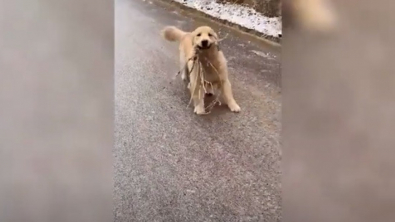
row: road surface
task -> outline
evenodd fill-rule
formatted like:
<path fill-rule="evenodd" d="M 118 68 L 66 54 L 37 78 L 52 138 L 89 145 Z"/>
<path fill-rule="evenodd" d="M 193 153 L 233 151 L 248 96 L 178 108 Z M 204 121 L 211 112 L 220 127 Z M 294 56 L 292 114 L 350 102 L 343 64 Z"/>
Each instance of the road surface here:
<path fill-rule="evenodd" d="M 133 0 L 115 0 L 115 146 L 113 152 L 115 159 L 114 167 L 115 171 L 114 215 L 117 222 L 136 221 L 228 221 L 281 221 L 281 179 L 280 162 L 281 156 L 279 139 L 281 110 L 280 93 L 280 55 L 279 50 L 268 44 L 229 29 L 189 15 L 178 9 L 147 1 Z M 210 115 L 202 116 L 195 115 L 191 107 L 187 108 L 189 96 L 180 78 L 173 79 L 179 68 L 177 44 L 164 41 L 158 33 L 165 25 L 173 25 L 189 30 L 203 23 L 214 27 L 222 37 L 228 36 L 220 45 L 229 62 L 230 79 L 233 84 L 234 95 L 242 109 L 241 113 L 236 114 L 229 111 L 226 106 L 215 107 Z"/>

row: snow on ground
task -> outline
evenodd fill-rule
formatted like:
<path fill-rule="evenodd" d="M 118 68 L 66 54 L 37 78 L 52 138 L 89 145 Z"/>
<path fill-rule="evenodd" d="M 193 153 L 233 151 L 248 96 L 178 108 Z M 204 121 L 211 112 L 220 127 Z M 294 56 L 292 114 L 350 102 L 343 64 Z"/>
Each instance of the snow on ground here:
<path fill-rule="evenodd" d="M 220 4 L 212 0 L 172 0 L 183 4 L 188 7 L 196 9 L 214 17 L 236 24 L 240 25 L 249 29 L 255 30 L 259 32 L 269 36 L 278 37 L 282 34 L 281 31 L 282 30 L 281 19 L 278 17 L 269 18 L 256 11 L 253 9 L 243 6 L 229 3 L 225 4 Z"/>

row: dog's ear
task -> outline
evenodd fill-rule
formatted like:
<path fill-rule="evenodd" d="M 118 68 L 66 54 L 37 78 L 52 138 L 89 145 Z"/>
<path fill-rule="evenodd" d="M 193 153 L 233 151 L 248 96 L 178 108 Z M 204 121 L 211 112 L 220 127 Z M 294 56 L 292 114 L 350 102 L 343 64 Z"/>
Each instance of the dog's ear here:
<path fill-rule="evenodd" d="M 196 30 L 192 32 L 191 31 L 192 36 L 191 41 L 191 43 L 194 47 L 196 44 Z"/>
<path fill-rule="evenodd" d="M 213 35 L 215 39 L 215 46 L 216 46 L 218 51 L 221 51 L 219 44 L 219 38 L 217 33 L 213 32 Z"/>
<path fill-rule="evenodd" d="M 193 33 L 191 40 L 192 47 L 193 46 L 197 45 L 196 44 L 196 35 Z"/>
<path fill-rule="evenodd" d="M 219 42 L 219 38 L 217 33 L 213 31 L 212 34 L 213 37 L 215 41 L 214 44 L 218 47 Z"/>
<path fill-rule="evenodd" d="M 219 39 L 218 34 L 216 32 L 212 31 L 212 34 L 215 40 L 218 41 Z"/>
<path fill-rule="evenodd" d="M 215 41 L 214 42 L 216 46 L 218 43 L 219 38 L 217 33 L 213 31 L 210 32 L 210 33 Z"/>

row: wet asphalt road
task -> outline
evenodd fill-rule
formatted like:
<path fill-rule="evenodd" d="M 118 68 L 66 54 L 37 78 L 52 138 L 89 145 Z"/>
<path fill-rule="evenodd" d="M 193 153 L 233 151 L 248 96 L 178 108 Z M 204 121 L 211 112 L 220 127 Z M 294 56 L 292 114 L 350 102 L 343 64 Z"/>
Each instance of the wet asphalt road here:
<path fill-rule="evenodd" d="M 118 0 L 115 3 L 115 147 L 113 151 L 115 159 L 115 191 L 114 195 L 115 221 L 228 221 L 280 221 L 281 211 L 280 161 L 281 157 L 279 137 L 281 105 L 280 98 L 280 57 L 279 50 L 222 26 L 189 16 L 177 9 L 146 1 Z M 180 78 L 172 80 L 178 70 L 178 52 L 176 44 L 163 41 L 159 35 L 160 30 L 166 25 L 173 25 L 190 30 L 203 23 L 213 26 L 223 38 L 228 34 L 221 46 L 229 62 L 229 69 L 235 97 L 242 109 L 240 114 L 231 113 L 226 106 L 214 108 L 211 114 L 206 116 L 196 116 L 191 107 L 187 108 L 189 96 Z"/>

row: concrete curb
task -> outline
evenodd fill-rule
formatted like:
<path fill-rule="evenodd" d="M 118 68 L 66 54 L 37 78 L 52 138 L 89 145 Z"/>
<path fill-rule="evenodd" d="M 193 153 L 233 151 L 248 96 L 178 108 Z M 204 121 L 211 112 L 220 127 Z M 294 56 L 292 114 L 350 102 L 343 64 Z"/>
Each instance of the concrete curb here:
<path fill-rule="evenodd" d="M 204 19 L 208 19 L 215 22 L 225 25 L 235 30 L 240 31 L 253 37 L 266 42 L 272 45 L 279 47 L 281 47 L 281 38 L 266 35 L 260 32 L 242 26 L 222 19 L 217 18 L 200 11 L 193 8 L 188 7 L 178 2 L 170 0 L 154 0 L 152 1 L 161 4 L 163 4 L 179 8 L 193 15 L 193 16 L 197 16 Z"/>

